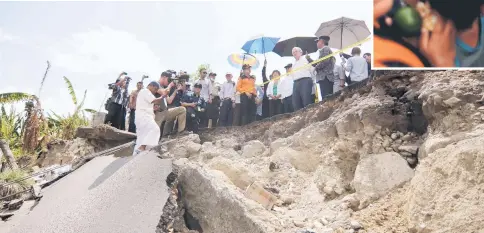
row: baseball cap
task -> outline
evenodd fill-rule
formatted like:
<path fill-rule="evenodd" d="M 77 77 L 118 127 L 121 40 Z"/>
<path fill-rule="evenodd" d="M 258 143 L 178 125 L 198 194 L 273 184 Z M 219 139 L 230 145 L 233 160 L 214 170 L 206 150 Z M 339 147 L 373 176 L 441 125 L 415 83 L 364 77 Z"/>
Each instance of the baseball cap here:
<path fill-rule="evenodd" d="M 231 72 L 227 72 L 225 75 L 226 76 L 230 76 L 228 75 L 233 76 Z"/>
<path fill-rule="evenodd" d="M 319 37 L 315 39 L 315 41 L 324 40 L 328 42 L 330 39 L 330 37 L 328 36 L 319 36 Z"/>
<path fill-rule="evenodd" d="M 200 83 L 196 83 L 194 86 L 194 88 L 202 88 L 202 85 Z"/>

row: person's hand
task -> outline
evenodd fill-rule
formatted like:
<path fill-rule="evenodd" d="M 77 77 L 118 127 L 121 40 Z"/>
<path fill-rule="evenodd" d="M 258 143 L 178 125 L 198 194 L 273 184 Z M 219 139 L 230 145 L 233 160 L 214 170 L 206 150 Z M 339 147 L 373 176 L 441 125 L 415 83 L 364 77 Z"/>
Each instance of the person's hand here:
<path fill-rule="evenodd" d="M 276 96 L 276 99 L 280 99 L 281 97 L 280 93 L 279 95 Z"/>
<path fill-rule="evenodd" d="M 308 54 L 306 50 L 305 57 L 308 61 L 310 58 L 309 54 Z"/>
<path fill-rule="evenodd" d="M 175 84 L 176 83 L 173 82 L 169 83 L 168 88 L 172 88 Z"/>
<path fill-rule="evenodd" d="M 246 93 L 246 95 L 250 98 L 252 98 L 252 94 L 250 93 Z"/>
<path fill-rule="evenodd" d="M 340 82 L 339 86 L 341 87 L 345 87 L 345 80 L 340 80 Z"/>
<path fill-rule="evenodd" d="M 158 105 L 154 105 L 154 111 L 155 111 L 159 110 L 160 106 Z"/>
<path fill-rule="evenodd" d="M 451 20 L 444 20 L 438 13 L 434 12 L 433 13 L 437 18 L 434 29 L 431 33 L 427 30 L 423 28 L 421 34 L 419 43 L 421 52 L 425 55 L 432 65 L 436 67 L 453 67 L 456 65 L 454 64 L 456 53 L 456 48 L 455 44 L 456 38 L 456 30 Z"/>
<path fill-rule="evenodd" d="M 181 84 L 178 84 L 177 89 L 178 90 L 182 90 L 183 88 Z"/>
<path fill-rule="evenodd" d="M 211 105 L 212 101 L 211 98 L 210 100 L 209 98 L 208 103 L 210 103 Z"/>

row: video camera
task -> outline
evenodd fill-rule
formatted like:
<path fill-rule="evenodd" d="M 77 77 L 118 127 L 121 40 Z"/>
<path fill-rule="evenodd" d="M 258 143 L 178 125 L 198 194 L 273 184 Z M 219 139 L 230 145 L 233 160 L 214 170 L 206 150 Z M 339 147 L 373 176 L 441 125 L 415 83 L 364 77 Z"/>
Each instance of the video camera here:
<path fill-rule="evenodd" d="M 173 70 L 168 70 L 163 73 L 171 74 L 168 77 L 168 81 L 169 83 L 173 82 L 176 84 L 184 84 L 189 81 L 189 76 L 186 71 L 180 71 L 177 75 L 177 72 Z"/>

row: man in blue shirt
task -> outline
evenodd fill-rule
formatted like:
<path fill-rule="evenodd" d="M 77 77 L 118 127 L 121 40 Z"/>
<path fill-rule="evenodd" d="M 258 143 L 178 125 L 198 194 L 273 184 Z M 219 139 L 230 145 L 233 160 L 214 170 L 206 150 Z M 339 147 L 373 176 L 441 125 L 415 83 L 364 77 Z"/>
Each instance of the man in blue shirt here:
<path fill-rule="evenodd" d="M 200 93 L 202 88 L 201 84 L 198 83 L 194 85 L 193 93 L 187 93 L 182 97 L 181 102 L 181 106 L 186 107 L 186 119 L 188 130 L 197 133 L 199 128 L 200 122 L 200 116 L 205 112 L 206 104 L 205 99 L 201 98 Z"/>

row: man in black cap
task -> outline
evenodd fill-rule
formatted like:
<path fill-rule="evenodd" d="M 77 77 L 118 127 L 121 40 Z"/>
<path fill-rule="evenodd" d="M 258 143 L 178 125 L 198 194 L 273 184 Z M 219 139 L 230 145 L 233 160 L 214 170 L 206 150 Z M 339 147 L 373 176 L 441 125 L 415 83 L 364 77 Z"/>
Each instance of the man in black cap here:
<path fill-rule="evenodd" d="M 167 81 L 172 77 L 172 73 L 166 71 L 161 74 L 159 81 L 160 88 L 157 93 L 156 97 L 162 96 L 165 97 L 163 102 L 159 105 L 155 105 L 156 112 L 155 115 L 155 120 L 157 124 L 161 127 L 162 132 L 161 136 L 165 135 L 174 129 L 169 126 L 173 126 L 175 121 L 177 121 L 178 129 L 177 131 L 179 135 L 185 130 L 186 118 L 186 109 L 181 106 L 178 107 L 174 105 L 174 101 L 179 94 L 180 96 L 180 90 L 184 90 L 182 85 L 178 85 L 178 87 L 175 87 L 175 83 Z"/>
<path fill-rule="evenodd" d="M 316 81 L 319 85 L 322 99 L 326 96 L 333 94 L 334 76 L 334 59 L 326 59 L 313 65 L 316 71 Z M 329 55 L 332 54 L 332 51 L 328 45 L 330 38 L 329 36 L 321 36 L 316 39 L 316 41 L 319 53 L 319 59 L 320 59 Z M 310 64 L 314 61 L 306 54 L 306 58 Z"/>
<path fill-rule="evenodd" d="M 195 84 L 193 89 L 193 93 L 190 94 L 186 93 L 183 97 L 181 101 L 181 105 L 186 108 L 187 113 L 186 115 L 187 129 L 197 134 L 200 124 L 200 115 L 204 113 L 206 107 L 206 103 L 203 98 L 201 98 L 200 94 L 202 87 L 200 83 Z"/>
<path fill-rule="evenodd" d="M 131 78 L 126 76 L 127 74 L 126 72 L 122 72 L 116 80 L 115 84 L 109 84 L 109 89 L 113 89 L 112 95 L 110 99 L 110 103 L 108 105 L 108 113 L 105 119 L 104 124 L 110 124 L 114 127 L 121 130 L 125 130 L 126 106 L 127 108 L 129 92 L 128 94 L 128 88 Z"/>
<path fill-rule="evenodd" d="M 294 111 L 292 100 L 293 87 L 294 83 L 292 77 L 286 75 L 280 79 L 278 86 L 279 91 L 278 92 L 280 93 L 283 106 L 283 113 L 290 113 Z M 286 71 L 286 74 L 292 72 L 292 64 L 290 63 L 284 67 Z"/>

